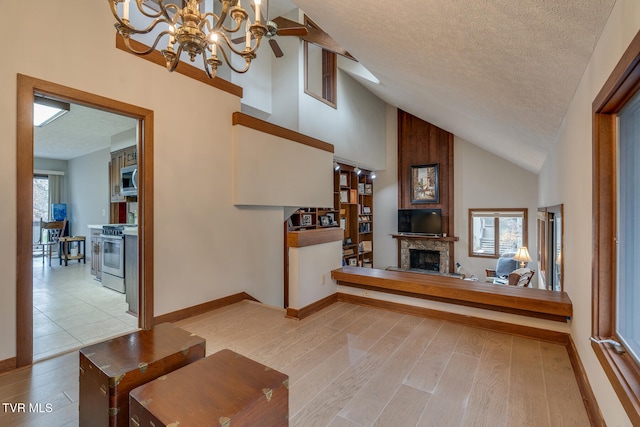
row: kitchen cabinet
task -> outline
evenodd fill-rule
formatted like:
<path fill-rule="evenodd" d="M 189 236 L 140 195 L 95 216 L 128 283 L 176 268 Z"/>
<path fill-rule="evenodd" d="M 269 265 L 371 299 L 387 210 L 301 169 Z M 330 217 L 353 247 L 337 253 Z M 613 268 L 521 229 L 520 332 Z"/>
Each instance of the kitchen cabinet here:
<path fill-rule="evenodd" d="M 138 239 L 137 235 L 129 234 L 124 234 L 125 244 L 125 291 L 126 301 L 128 305 L 128 311 L 137 315 L 138 309 Z"/>
<path fill-rule="evenodd" d="M 127 200 L 126 196 L 121 194 L 120 172 L 123 167 L 131 166 L 137 164 L 137 146 L 131 146 L 111 153 L 111 161 L 109 164 L 109 172 L 110 194 L 111 202 L 114 203 L 124 202 Z"/>
<path fill-rule="evenodd" d="M 102 279 L 101 246 L 101 229 L 91 229 L 91 275 L 95 276 L 98 281 Z"/>

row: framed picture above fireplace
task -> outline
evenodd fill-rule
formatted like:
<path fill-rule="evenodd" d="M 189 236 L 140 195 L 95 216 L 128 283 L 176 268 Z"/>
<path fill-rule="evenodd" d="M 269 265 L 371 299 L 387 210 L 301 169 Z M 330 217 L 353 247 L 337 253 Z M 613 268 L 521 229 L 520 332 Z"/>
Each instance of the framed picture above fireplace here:
<path fill-rule="evenodd" d="M 428 165 L 411 166 L 411 203 L 439 203 L 439 182 L 438 177 L 439 173 L 438 168 L 438 164 L 430 164 Z"/>

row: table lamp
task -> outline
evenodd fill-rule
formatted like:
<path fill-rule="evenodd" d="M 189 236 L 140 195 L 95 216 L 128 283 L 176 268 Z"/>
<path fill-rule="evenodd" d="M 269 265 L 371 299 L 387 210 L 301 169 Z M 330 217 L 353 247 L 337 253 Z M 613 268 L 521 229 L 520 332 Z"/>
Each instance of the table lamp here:
<path fill-rule="evenodd" d="M 522 247 L 518 248 L 516 254 L 512 259 L 519 262 L 520 264 L 520 268 L 524 268 L 528 262 L 532 261 L 532 260 L 528 251 L 527 247 Z"/>

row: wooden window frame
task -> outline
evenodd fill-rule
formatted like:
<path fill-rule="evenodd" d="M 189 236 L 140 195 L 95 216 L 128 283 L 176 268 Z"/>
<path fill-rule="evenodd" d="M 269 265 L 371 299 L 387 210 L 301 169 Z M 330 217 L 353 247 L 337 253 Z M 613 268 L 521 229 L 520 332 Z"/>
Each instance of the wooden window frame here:
<path fill-rule="evenodd" d="M 304 93 L 334 108 L 337 108 L 337 54 L 319 46 L 322 50 L 322 68 L 321 72 L 322 84 L 321 94 L 315 93 L 309 89 L 308 69 L 309 47 L 309 42 L 304 40 Z M 314 22 L 305 16 L 304 21 L 307 27 L 319 29 Z"/>
<path fill-rule="evenodd" d="M 495 216 L 494 220 L 496 225 L 495 230 L 494 244 L 495 254 L 478 254 L 473 251 L 473 213 L 478 212 L 490 213 L 493 212 L 512 212 L 523 213 L 523 217 L 522 246 L 528 246 L 528 208 L 477 208 L 475 209 L 469 209 L 468 216 L 468 238 L 469 246 L 468 244 L 469 257 L 496 259 L 500 258 L 499 243 L 499 218 Z"/>
<path fill-rule="evenodd" d="M 618 113 L 640 89 L 640 31 L 629 46 L 594 100 L 592 105 L 593 119 L 593 142 L 592 146 L 593 162 L 592 193 L 593 237 L 592 290 L 592 336 L 599 340 L 611 338 L 619 341 L 616 332 L 616 279 L 617 259 L 616 253 L 617 213 L 617 135 L 616 123 Z M 640 366 L 628 353 L 618 354 L 610 344 L 592 342 L 592 347 L 616 393 L 633 425 L 640 425 Z"/>

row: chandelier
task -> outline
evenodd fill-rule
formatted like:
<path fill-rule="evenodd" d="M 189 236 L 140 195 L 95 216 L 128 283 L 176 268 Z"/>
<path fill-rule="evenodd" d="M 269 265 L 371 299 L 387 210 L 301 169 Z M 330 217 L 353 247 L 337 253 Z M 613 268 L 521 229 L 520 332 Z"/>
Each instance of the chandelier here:
<path fill-rule="evenodd" d="M 146 55 L 155 50 L 162 38 L 167 38 L 167 47 L 161 52 L 166 61 L 166 67 L 170 72 L 175 70 L 179 62 L 182 52 L 186 52 L 193 63 L 198 55 L 202 55 L 204 68 L 208 77 L 214 79 L 217 69 L 222 63 L 220 55 L 231 69 L 238 73 L 245 73 L 255 57 L 263 36 L 267 33 L 267 27 L 261 23 L 260 0 L 254 0 L 255 8 L 255 22 L 251 24 L 247 12 L 240 6 L 240 0 L 213 0 L 222 4 L 219 14 L 203 11 L 200 6 L 203 0 L 184 0 L 181 7 L 172 3 L 165 4 L 165 0 L 133 0 L 137 6 L 137 10 L 133 10 L 135 17 L 131 17 L 130 0 L 108 0 L 113 14 L 117 22 L 115 26 L 118 32 L 123 38 L 126 48 L 137 55 Z M 151 47 L 146 50 L 137 50 L 131 46 L 131 36 L 150 34 L 157 34 Z M 235 49 L 229 35 L 242 31 L 246 36 L 243 50 Z M 233 54 L 244 58 L 245 68 L 237 68 L 232 64 Z M 143 22 L 139 29 L 130 21 Z M 120 16 L 118 12 L 118 3 L 123 3 Z"/>

